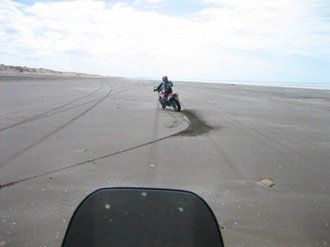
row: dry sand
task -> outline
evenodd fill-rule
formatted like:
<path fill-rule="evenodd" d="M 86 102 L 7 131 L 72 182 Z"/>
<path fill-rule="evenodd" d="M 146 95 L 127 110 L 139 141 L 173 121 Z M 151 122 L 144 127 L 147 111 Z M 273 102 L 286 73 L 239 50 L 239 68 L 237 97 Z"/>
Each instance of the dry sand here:
<path fill-rule="evenodd" d="M 127 80 L 118 78 L 60 78 L 0 75 L 0 216 L 0 246 L 60 246 L 70 218 L 76 206 L 87 194 L 101 187 L 126 186 L 161 187 L 191 190 L 206 199 L 214 211 L 223 230 L 224 246 L 330 246 L 330 90 L 318 90 L 175 82 L 174 90 L 179 92 L 183 108 L 182 113 L 176 113 L 171 110 L 160 110 L 152 89 L 156 82 Z"/>
<path fill-rule="evenodd" d="M 83 73 L 71 72 L 65 72 L 53 70 L 42 68 L 32 68 L 24 66 L 15 66 L 0 64 L 0 73 L 2 76 L 2 78 L 10 76 L 12 76 L 16 78 L 21 78 L 26 76 L 33 77 L 39 77 L 46 76 L 46 78 L 44 79 L 55 76 L 66 77 L 102 77 L 98 75 L 96 75 Z"/>

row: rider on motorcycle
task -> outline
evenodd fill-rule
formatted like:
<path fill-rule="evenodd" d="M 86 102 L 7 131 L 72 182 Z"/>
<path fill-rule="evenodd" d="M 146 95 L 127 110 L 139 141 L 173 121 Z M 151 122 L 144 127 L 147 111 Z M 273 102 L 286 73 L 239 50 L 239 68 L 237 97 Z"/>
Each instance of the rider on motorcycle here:
<path fill-rule="evenodd" d="M 165 97 L 167 97 L 171 92 L 172 94 L 172 90 L 173 84 L 171 81 L 169 81 L 167 76 L 163 76 L 162 78 L 162 82 L 159 85 L 154 91 L 158 91 L 158 92 L 162 89 L 166 90 L 165 91 Z"/>

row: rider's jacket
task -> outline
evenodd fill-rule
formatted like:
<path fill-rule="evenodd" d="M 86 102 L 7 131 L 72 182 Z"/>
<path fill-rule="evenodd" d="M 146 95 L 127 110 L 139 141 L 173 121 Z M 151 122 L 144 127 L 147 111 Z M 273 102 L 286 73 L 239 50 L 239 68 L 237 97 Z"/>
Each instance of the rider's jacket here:
<path fill-rule="evenodd" d="M 160 91 L 161 89 L 165 89 L 165 91 L 171 90 L 171 87 L 173 87 L 173 83 L 170 81 L 166 81 L 168 82 L 161 82 L 159 86 L 157 87 L 157 91 Z"/>

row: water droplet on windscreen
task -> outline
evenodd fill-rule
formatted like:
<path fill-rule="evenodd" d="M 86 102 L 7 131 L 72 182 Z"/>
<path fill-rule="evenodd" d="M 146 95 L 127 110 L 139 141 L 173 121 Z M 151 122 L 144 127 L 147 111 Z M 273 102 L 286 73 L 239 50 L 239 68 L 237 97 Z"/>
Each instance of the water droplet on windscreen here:
<path fill-rule="evenodd" d="M 148 196 L 147 195 L 147 192 L 143 192 L 140 194 L 144 197 Z"/>
<path fill-rule="evenodd" d="M 6 241 L 2 240 L 1 242 L 0 240 L 0 247 L 2 247 L 6 245 Z"/>
<path fill-rule="evenodd" d="M 185 210 L 181 207 L 178 208 L 179 212 L 183 212 Z"/>
<path fill-rule="evenodd" d="M 105 209 L 109 210 L 111 207 L 111 205 L 110 204 L 106 204 L 105 207 Z"/>

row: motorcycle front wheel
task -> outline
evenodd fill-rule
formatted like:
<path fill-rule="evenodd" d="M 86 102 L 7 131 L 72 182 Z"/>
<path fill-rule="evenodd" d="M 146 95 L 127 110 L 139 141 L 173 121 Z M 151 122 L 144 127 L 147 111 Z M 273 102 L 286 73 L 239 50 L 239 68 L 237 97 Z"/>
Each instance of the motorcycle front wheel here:
<path fill-rule="evenodd" d="M 159 97 L 159 102 L 161 106 L 162 109 L 165 109 L 166 107 L 166 102 L 165 102 L 160 98 Z"/>

